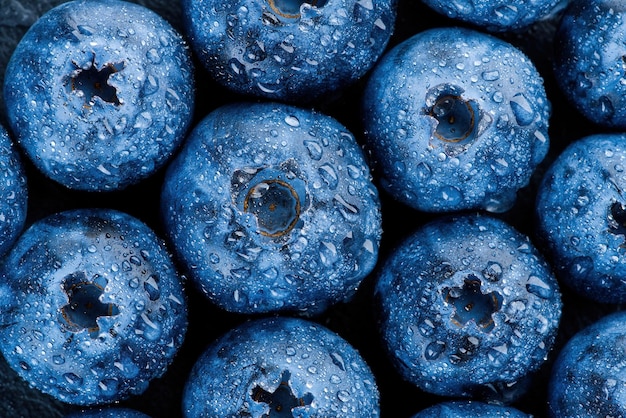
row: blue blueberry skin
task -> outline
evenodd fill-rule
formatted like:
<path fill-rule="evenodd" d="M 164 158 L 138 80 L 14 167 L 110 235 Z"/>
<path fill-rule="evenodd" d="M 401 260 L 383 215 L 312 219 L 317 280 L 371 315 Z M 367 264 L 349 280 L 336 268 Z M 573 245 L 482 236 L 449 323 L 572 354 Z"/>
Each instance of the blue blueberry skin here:
<path fill-rule="evenodd" d="M 554 68 L 556 80 L 564 95 L 571 101 L 578 111 L 591 121 L 602 126 L 622 129 L 626 128 L 626 86 L 624 82 L 626 47 L 624 40 L 626 36 L 626 3 L 612 0 L 572 0 L 562 18 L 554 40 L 555 45 Z"/>
<path fill-rule="evenodd" d="M 21 159 L 7 132 L 4 127 L 0 124 L 0 257 L 5 255 L 23 230 L 27 213 L 27 206 L 28 194 L 27 181 Z"/>
<path fill-rule="evenodd" d="M 536 222 L 537 234 L 549 255 L 561 282 L 587 298 L 604 303 L 622 303 L 626 301 L 626 261 L 623 256 L 626 249 L 626 200 L 622 193 L 626 188 L 626 134 L 597 134 L 582 138 L 572 143 L 559 155 L 546 172 L 538 189 L 536 201 Z"/>
<path fill-rule="evenodd" d="M 34 387 L 66 403 L 84 405 L 105 404 L 144 392 L 150 380 L 163 374 L 182 343 L 187 327 L 186 299 L 172 260 L 163 243 L 145 224 L 125 213 L 104 209 L 80 209 L 55 214 L 36 222 L 25 231 L 7 256 L 0 270 L 0 310 L 2 322 L 0 329 L 0 350 L 12 368 Z"/>
<path fill-rule="evenodd" d="M 67 415 L 63 418 L 150 418 L 149 416 L 141 412 L 131 409 L 127 408 L 115 407 L 109 408 L 102 408 L 96 409 L 84 410 Z"/>
<path fill-rule="evenodd" d="M 473 24 L 493 32 L 502 32 L 522 29 L 550 15 L 562 0 L 539 0 L 512 2 L 508 0 L 462 0 L 458 1 L 436 0 L 422 0 L 426 5 L 439 13 L 454 19 Z"/>
<path fill-rule="evenodd" d="M 29 29 L 16 48 L 6 69 L 4 91 L 8 119 L 13 132 L 26 154 L 44 174 L 68 188 L 93 191 L 117 190 L 138 182 L 152 174 L 167 161 L 182 141 L 191 121 L 194 101 L 193 70 L 189 50 L 182 38 L 166 21 L 145 7 L 116 0 L 97 1 L 79 0 L 59 5 L 44 15 Z"/>
<path fill-rule="evenodd" d="M 275 103 L 238 103 L 217 108 L 196 126 L 181 151 L 166 172 L 162 193 L 162 212 L 165 229 L 189 276 L 214 303 L 228 311 L 246 313 L 281 311 L 297 311 L 303 314 L 318 314 L 332 304 L 350 298 L 376 263 L 381 235 L 380 202 L 362 151 L 351 133 L 333 118 L 313 111 Z"/>
<path fill-rule="evenodd" d="M 544 362 L 553 344 L 561 313 L 560 291 L 548 265 L 529 240 L 501 220 L 483 215 L 460 215 L 437 219 L 426 224 L 394 250 L 381 268 L 375 290 L 382 339 L 390 356 L 401 376 L 421 389 L 438 395 L 464 397 L 468 396 L 483 397 L 499 387 L 504 395 Z"/>
<path fill-rule="evenodd" d="M 513 46 L 492 36 L 461 28 L 436 28 L 419 33 L 393 48 L 377 64 L 367 84 L 363 99 L 363 122 L 366 140 L 375 158 L 380 174 L 382 187 L 398 200 L 414 208 L 429 212 L 444 212 L 468 209 L 485 209 L 492 212 L 505 212 L 515 203 L 517 190 L 528 184 L 533 171 L 546 155 L 549 146 L 548 123 L 551 107 L 546 97 L 542 79 L 529 59 Z"/>
<path fill-rule="evenodd" d="M 479 418 L 532 418 L 532 415 L 526 414 L 515 408 L 507 406 L 486 403 L 475 401 L 447 401 L 432 406 L 416 414 L 411 418 L 466 418 L 470 417 Z"/>
<path fill-rule="evenodd" d="M 549 415 L 554 418 L 583 417 L 626 417 L 626 405 L 624 398 L 626 383 L 626 331 L 624 327 L 626 320 L 626 312 L 619 312 L 605 317 L 574 335 L 559 353 L 553 366 L 548 389 Z"/>
<path fill-rule="evenodd" d="M 373 374 L 359 353 L 343 338 L 322 326 L 304 319 L 277 317 L 249 321 L 233 329 L 210 345 L 197 361 L 193 368 L 185 387 L 183 397 L 183 413 L 186 418 L 207 417 L 248 417 L 252 418 L 273 417 L 297 417 L 302 418 L 325 417 L 357 417 L 364 418 L 380 416 L 379 405 L 379 394 Z"/>
<path fill-rule="evenodd" d="M 235 92 L 295 103 L 308 103 L 320 97 L 343 89 L 364 75 L 384 51 L 393 30 L 396 13 L 396 0 L 267 0 L 259 1 L 243 0 L 227 2 L 216 0 L 183 0 L 184 24 L 194 51 L 213 78 Z"/>

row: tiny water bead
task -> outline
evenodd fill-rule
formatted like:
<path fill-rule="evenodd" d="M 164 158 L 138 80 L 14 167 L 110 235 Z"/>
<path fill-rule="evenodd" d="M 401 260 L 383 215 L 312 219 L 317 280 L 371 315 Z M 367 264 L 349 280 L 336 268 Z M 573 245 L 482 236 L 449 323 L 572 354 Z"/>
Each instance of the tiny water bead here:
<path fill-rule="evenodd" d="M 298 194 L 291 185 L 284 181 L 279 179 L 270 179 L 257 184 L 250 188 L 245 198 L 243 205 L 244 211 L 252 213 L 256 216 L 259 228 L 259 232 L 263 235 L 270 237 L 280 237 L 290 232 L 297 223 L 300 216 L 301 209 L 301 205 Z"/>
<path fill-rule="evenodd" d="M 310 405 L 313 400 L 313 394 L 307 393 L 302 397 L 299 398 L 294 395 L 289 383 L 291 374 L 288 370 L 284 370 L 280 384 L 272 393 L 258 386 L 253 389 L 252 397 L 255 402 L 268 404 L 270 410 L 269 414 L 264 415 L 264 417 L 273 418 L 290 418 L 294 417 L 293 412 L 293 408 Z"/>
<path fill-rule="evenodd" d="M 96 65 L 96 58 L 95 54 L 88 68 L 80 68 L 76 62 L 72 63 L 78 68 L 68 78 L 67 85 L 70 92 L 80 92 L 85 99 L 85 106 L 90 107 L 94 105 L 95 98 L 97 97 L 118 107 L 121 103 L 118 97 L 116 88 L 109 84 L 109 79 L 111 75 L 120 71 L 124 68 L 124 62 L 114 63 L 107 63 L 99 69 Z"/>
<path fill-rule="evenodd" d="M 303 4 L 308 4 L 314 7 L 321 8 L 326 4 L 326 0 L 308 0 L 304 1 L 300 0 L 267 0 L 272 10 L 276 13 L 282 17 L 290 19 L 296 19 L 300 17 L 300 10 Z"/>
<path fill-rule="evenodd" d="M 444 289 L 446 303 L 452 304 L 455 309 L 455 313 L 451 319 L 454 324 L 461 327 L 470 321 L 474 322 L 482 329 L 486 332 L 491 331 L 495 325 L 493 318 L 493 313 L 499 310 L 502 304 L 503 297 L 495 291 L 485 294 L 481 292 L 481 280 L 474 275 L 470 275 L 464 281 L 463 288 Z"/>
<path fill-rule="evenodd" d="M 472 103 L 463 99 L 459 96 L 448 95 L 444 95 L 438 99 L 429 111 L 428 114 L 436 119 L 438 123 L 434 132 L 435 136 L 441 140 L 448 142 L 459 142 L 471 136 L 475 131 L 475 112 Z"/>

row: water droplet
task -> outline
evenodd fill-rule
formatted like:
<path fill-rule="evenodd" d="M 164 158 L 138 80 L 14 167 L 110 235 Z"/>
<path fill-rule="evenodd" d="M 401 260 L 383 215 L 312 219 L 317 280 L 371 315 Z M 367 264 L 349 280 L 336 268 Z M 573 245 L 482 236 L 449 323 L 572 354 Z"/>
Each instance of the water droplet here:
<path fill-rule="evenodd" d="M 446 346 L 445 342 L 441 341 L 433 341 L 427 345 L 425 350 L 424 355 L 427 360 L 436 360 L 443 352 Z"/>
<path fill-rule="evenodd" d="M 149 112 L 145 111 L 138 114 L 135 120 L 134 126 L 133 127 L 137 129 L 144 129 L 149 127 L 152 123 L 152 116 Z"/>
<path fill-rule="evenodd" d="M 489 71 L 484 71 L 482 74 L 482 78 L 486 81 L 495 81 L 499 79 L 500 75 L 498 70 L 487 70 Z"/>
<path fill-rule="evenodd" d="M 512 110 L 517 122 L 521 126 L 526 126 L 530 124 L 534 121 L 535 115 L 534 111 L 530 103 L 526 97 L 523 93 L 518 93 L 511 99 L 510 104 Z"/>
<path fill-rule="evenodd" d="M 316 141 L 312 140 L 306 140 L 305 139 L 304 144 L 307 149 L 309 153 L 309 155 L 312 159 L 317 161 L 321 159 L 323 154 L 323 149 L 321 145 Z"/>
<path fill-rule="evenodd" d="M 329 188 L 334 190 L 338 184 L 338 176 L 336 173 L 334 168 L 329 164 L 325 164 L 320 166 L 318 170 L 319 173 L 322 178 L 327 184 Z"/>
<path fill-rule="evenodd" d="M 63 377 L 67 383 L 75 387 L 78 386 L 82 385 L 83 380 L 81 377 L 74 373 L 70 372 L 63 374 Z"/>
<path fill-rule="evenodd" d="M 151 275 L 144 283 L 144 289 L 148 294 L 150 300 L 152 301 L 159 300 L 160 294 L 158 283 L 159 278 L 155 275 Z"/>
<path fill-rule="evenodd" d="M 421 162 L 417 165 L 416 169 L 416 173 L 421 180 L 425 180 L 430 178 L 432 175 L 432 171 L 429 165 L 423 162 Z"/>
<path fill-rule="evenodd" d="M 105 396 L 109 397 L 114 396 L 117 392 L 118 387 L 119 383 L 118 383 L 117 379 L 104 379 L 98 383 L 98 387 L 101 393 Z"/>
<path fill-rule="evenodd" d="M 161 62 L 162 61 L 162 57 L 154 47 L 146 52 L 146 56 L 147 60 L 153 64 L 157 64 Z"/>
<path fill-rule="evenodd" d="M 351 396 L 349 392 L 345 390 L 341 390 L 337 392 L 337 397 L 340 401 L 344 402 L 348 402 L 350 400 Z"/>
<path fill-rule="evenodd" d="M 604 95 L 599 98 L 598 103 L 598 109 L 601 114 L 601 119 L 610 119 L 614 116 L 615 110 L 611 99 L 607 96 Z"/>
<path fill-rule="evenodd" d="M 92 244 L 93 245 L 89 245 L 87 249 L 89 253 L 95 253 L 97 251 L 97 247 L 96 246 Z"/>
<path fill-rule="evenodd" d="M 340 353 L 336 352 L 331 352 L 330 355 L 333 364 L 340 368 L 343 371 L 347 370 L 346 369 L 344 360 Z"/>
<path fill-rule="evenodd" d="M 553 290 L 551 286 L 550 286 L 541 279 L 535 275 L 531 275 L 528 279 L 526 286 L 527 291 L 538 296 L 542 298 L 547 299 L 551 298 L 553 294 Z"/>
<path fill-rule="evenodd" d="M 342 381 L 341 377 L 335 374 L 334 374 L 330 376 L 329 381 L 333 384 L 340 384 Z"/>
<path fill-rule="evenodd" d="M 448 204 L 456 204 L 461 201 L 463 197 L 461 191 L 457 187 L 453 186 L 445 186 L 440 189 L 441 196 L 444 201 Z"/>
<path fill-rule="evenodd" d="M 296 116 L 290 115 L 288 116 L 286 116 L 284 120 L 288 125 L 292 127 L 296 127 L 300 126 L 300 122 L 299 120 Z"/>
<path fill-rule="evenodd" d="M 54 355 L 52 359 L 53 359 L 53 363 L 56 365 L 60 365 L 65 363 L 65 359 L 63 355 L 59 354 L 55 355 Z"/>
<path fill-rule="evenodd" d="M 321 241 L 319 249 L 319 253 L 320 259 L 324 265 L 330 266 L 337 262 L 339 258 L 337 249 L 335 245 L 331 242 Z"/>

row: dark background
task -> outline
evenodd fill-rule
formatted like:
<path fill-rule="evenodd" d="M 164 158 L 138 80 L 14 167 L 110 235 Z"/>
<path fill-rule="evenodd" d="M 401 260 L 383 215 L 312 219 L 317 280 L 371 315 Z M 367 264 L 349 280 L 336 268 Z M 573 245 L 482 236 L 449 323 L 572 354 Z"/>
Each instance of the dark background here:
<path fill-rule="evenodd" d="M 381 393 L 381 417 L 408 417 L 422 409 L 444 399 L 423 392 L 406 382 L 393 370 L 380 343 L 371 297 L 375 274 L 371 274 L 364 282 L 352 302 L 337 305 L 315 320 L 337 332 L 357 348 L 373 370 Z M 533 229 L 533 213 L 535 190 L 544 170 L 568 143 L 585 135 L 607 131 L 587 122 L 567 103 L 556 86 L 552 70 L 552 40 L 558 16 L 518 33 L 497 35 L 517 46 L 529 55 L 544 78 L 547 92 L 553 107 L 550 130 L 551 149 L 547 158 L 537 170 L 529 186 L 520 191 L 517 205 L 506 213 L 497 215 L 536 241 Z M 187 286 L 190 320 L 186 341 L 175 360 L 163 377 L 152 382 L 147 392 L 119 404 L 137 409 L 155 418 L 180 416 L 180 404 L 183 385 L 194 362 L 207 345 L 224 332 L 250 317 L 225 312 L 213 306 L 191 286 Z M 71 191 L 45 178 L 24 158 L 27 169 L 29 192 L 28 224 L 52 213 L 77 207 L 107 207 L 124 211 L 144 221 L 163 237 L 159 216 L 159 196 L 163 171 L 137 185 L 119 192 L 101 194 Z M 553 353 L 548 361 L 532 379 L 529 392 L 513 405 L 538 417 L 545 416 L 547 378 L 551 363 L 559 349 L 573 333 L 604 315 L 622 308 L 618 306 L 605 306 L 582 299 L 562 289 L 564 302 L 562 322 Z M 76 409 L 31 389 L 11 370 L 0 356 L 0 417 L 56 418 Z M 15 46 L 28 28 L 42 14 L 63 0 L 0 0 L 0 85 L 3 80 L 5 67 Z M 395 202 L 381 191 L 384 233 L 381 245 L 380 261 L 412 231 L 437 216 L 416 211 Z M 427 28 L 457 25 L 467 26 L 438 15 L 416 0 L 399 0 L 396 26 L 389 47 Z M 336 96 L 316 104 L 317 109 L 336 118 L 351 130 L 360 141 L 361 130 L 359 118 L 360 97 L 364 79 Z M 198 63 L 196 69 L 197 96 L 196 103 L 196 121 L 218 106 L 236 100 L 251 99 L 236 96 L 213 83 Z M 182 32 L 180 3 L 172 0 L 135 0 L 160 14 Z M 0 96 L 0 122 L 6 127 L 4 103 Z"/>

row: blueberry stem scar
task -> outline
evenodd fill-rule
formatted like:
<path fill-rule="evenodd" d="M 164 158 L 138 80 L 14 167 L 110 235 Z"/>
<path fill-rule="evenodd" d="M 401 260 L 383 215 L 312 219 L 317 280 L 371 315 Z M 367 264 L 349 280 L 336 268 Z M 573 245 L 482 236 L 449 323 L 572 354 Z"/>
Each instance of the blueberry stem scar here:
<path fill-rule="evenodd" d="M 123 69 L 125 65 L 121 62 L 116 64 L 108 63 L 99 69 L 96 67 L 94 54 L 90 67 L 86 69 L 79 67 L 74 61 L 74 64 L 77 68 L 76 72 L 69 78 L 69 83 L 71 91 L 82 91 L 85 98 L 87 107 L 93 106 L 94 97 L 100 97 L 103 101 L 118 106 L 122 104 L 118 97 L 116 88 L 108 84 L 109 77 L 113 74 Z"/>
<path fill-rule="evenodd" d="M 468 321 L 474 321 L 481 328 L 487 332 L 491 331 L 495 325 L 492 315 L 500 309 L 502 298 L 500 294 L 494 291 L 487 294 L 481 293 L 481 281 L 473 275 L 465 279 L 462 288 L 445 289 L 445 302 L 454 305 L 455 312 L 451 319 L 454 324 L 460 327 L 464 326 Z"/>
<path fill-rule="evenodd" d="M 69 303 L 61 308 L 61 313 L 69 329 L 73 332 L 78 332 L 86 328 L 92 337 L 98 336 L 99 328 L 97 321 L 98 318 L 104 316 L 113 316 L 119 314 L 119 309 L 115 304 L 109 303 L 102 303 L 99 299 L 104 290 L 102 286 L 94 282 L 81 281 L 70 286 L 66 291 L 69 299 Z"/>
<path fill-rule="evenodd" d="M 296 191 L 293 187 L 283 180 L 277 179 L 263 180 L 249 189 L 243 204 L 244 211 L 254 214 L 257 218 L 260 233 L 265 236 L 276 238 L 284 235 L 290 232 L 297 223 L 301 210 L 301 205 L 299 197 Z"/>
<path fill-rule="evenodd" d="M 470 103 L 459 96 L 447 94 L 439 97 L 428 113 L 438 121 L 437 126 L 434 133 L 437 138 L 446 142 L 459 142 L 469 137 L 474 130 L 475 122 L 475 113 Z"/>
<path fill-rule="evenodd" d="M 292 410 L 296 407 L 305 406 L 311 404 L 313 397 L 310 393 L 306 393 L 303 397 L 297 398 L 293 393 L 289 385 L 290 373 L 285 370 L 282 375 L 281 382 L 277 389 L 273 392 L 269 392 L 257 385 L 253 390 L 252 397 L 255 402 L 268 404 L 270 408 L 270 415 L 263 415 L 272 418 L 288 418 L 293 417 Z"/>

